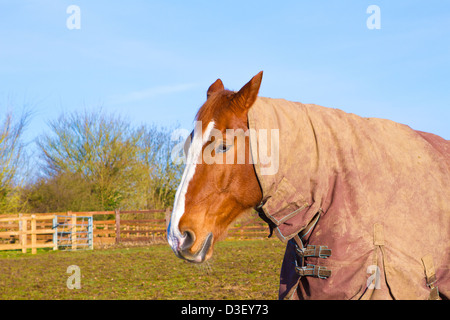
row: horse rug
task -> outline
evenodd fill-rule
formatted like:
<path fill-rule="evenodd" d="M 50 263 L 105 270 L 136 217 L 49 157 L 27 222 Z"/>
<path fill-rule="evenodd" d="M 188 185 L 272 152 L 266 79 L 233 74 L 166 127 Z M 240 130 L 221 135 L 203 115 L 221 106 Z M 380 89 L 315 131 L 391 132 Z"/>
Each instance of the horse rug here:
<path fill-rule="evenodd" d="M 284 299 L 421 299 L 450 297 L 450 141 L 429 133 L 416 131 L 405 125 L 384 119 L 364 118 L 335 109 L 277 99 L 259 97 L 248 113 L 250 144 L 255 170 L 263 192 L 263 200 L 258 210 L 280 239 L 287 243 L 285 255 L 281 270 L 279 298 Z M 269 164 L 262 156 L 261 149 L 276 155 Z M 276 170 L 266 170 L 270 166 Z"/>

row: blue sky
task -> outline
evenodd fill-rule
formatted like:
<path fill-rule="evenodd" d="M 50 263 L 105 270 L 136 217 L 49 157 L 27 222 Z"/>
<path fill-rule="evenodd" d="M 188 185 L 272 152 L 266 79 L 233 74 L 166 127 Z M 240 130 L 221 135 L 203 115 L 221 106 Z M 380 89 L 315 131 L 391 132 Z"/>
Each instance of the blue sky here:
<path fill-rule="evenodd" d="M 192 128 L 194 115 L 205 99 L 207 87 L 219 77 L 227 88 L 237 90 L 261 69 L 264 73 L 260 95 L 333 107 L 363 116 L 386 118 L 409 125 L 415 129 L 436 133 L 450 140 L 450 2 L 441 0 L 416 1 L 412 0 L 380 1 L 375 0 L 319 1 L 108 1 L 0 0 L 0 113 L 13 106 L 20 109 L 23 104 L 32 105 L 34 113 L 25 136 L 30 141 L 47 129 L 46 123 L 64 111 L 82 110 L 99 107 L 123 115 L 136 124 L 145 123 L 167 126 L 178 125 L 187 129 Z M 66 25 L 68 5 L 79 5 L 81 12 L 81 29 L 69 30 Z M 382 29 L 369 30 L 365 24 L 370 15 L 366 11 L 369 5 L 379 5 Z"/>

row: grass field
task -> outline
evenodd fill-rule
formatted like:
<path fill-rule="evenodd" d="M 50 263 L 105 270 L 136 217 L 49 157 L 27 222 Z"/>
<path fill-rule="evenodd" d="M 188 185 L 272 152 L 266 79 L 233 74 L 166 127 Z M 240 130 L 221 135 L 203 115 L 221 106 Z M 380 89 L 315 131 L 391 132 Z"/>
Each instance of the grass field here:
<path fill-rule="evenodd" d="M 201 265 L 192 264 L 177 258 L 167 244 L 157 244 L 149 246 L 73 252 L 54 251 L 40 252 L 36 255 L 26 254 L 17 251 L 0 252 L 0 299 L 165 299 L 277 299 L 279 279 L 279 273 L 285 246 L 277 239 L 266 240 L 238 241 L 224 241 L 216 245 L 214 256 L 209 262 Z M 78 266 L 81 273 L 81 289 L 71 289 L 67 288 L 67 281 L 71 274 L 67 273 L 67 268 L 72 265 Z"/>

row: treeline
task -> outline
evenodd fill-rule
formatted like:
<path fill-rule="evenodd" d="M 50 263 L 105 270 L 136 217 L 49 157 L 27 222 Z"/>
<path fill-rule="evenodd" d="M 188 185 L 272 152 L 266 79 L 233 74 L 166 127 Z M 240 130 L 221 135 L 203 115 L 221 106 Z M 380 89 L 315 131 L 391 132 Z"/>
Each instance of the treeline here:
<path fill-rule="evenodd" d="M 177 164 L 171 161 L 171 152 L 176 141 L 171 141 L 171 132 L 174 128 L 158 127 L 154 125 L 133 126 L 130 122 L 121 117 L 99 109 L 94 111 L 63 113 L 58 119 L 48 122 L 48 130 L 33 142 L 37 154 L 30 157 L 23 142 L 23 133 L 30 119 L 30 113 L 23 113 L 15 119 L 12 113 L 7 113 L 0 125 L 0 213 L 36 212 L 97 211 L 120 209 L 163 209 L 171 206 L 182 171 L 182 164 Z"/>

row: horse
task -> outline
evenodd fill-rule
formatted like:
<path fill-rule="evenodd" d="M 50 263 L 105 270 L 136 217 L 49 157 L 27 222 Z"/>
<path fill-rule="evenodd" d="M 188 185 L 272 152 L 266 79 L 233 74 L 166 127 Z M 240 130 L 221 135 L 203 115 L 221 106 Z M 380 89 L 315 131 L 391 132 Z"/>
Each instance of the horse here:
<path fill-rule="evenodd" d="M 240 215 L 256 206 L 262 200 L 262 193 L 253 166 L 249 160 L 249 135 L 245 136 L 245 145 L 237 144 L 238 137 L 227 136 L 226 129 L 241 129 L 248 132 L 246 113 L 256 99 L 262 79 L 262 73 L 260 73 L 237 93 L 225 89 L 221 80 L 217 79 L 208 89 L 206 102 L 199 110 L 195 118 L 199 126 L 199 130 L 193 131 L 185 146 L 186 159 L 187 163 L 175 196 L 175 200 L 168 230 L 168 240 L 176 255 L 189 261 L 196 262 L 203 262 L 212 256 L 214 244 L 225 236 L 227 227 Z M 205 149 L 212 149 L 212 156 L 225 158 L 230 149 L 241 148 L 235 152 L 236 157 L 245 148 L 245 163 L 206 164 L 204 160 Z M 213 128 L 221 132 L 222 137 L 218 139 L 209 139 Z"/>
<path fill-rule="evenodd" d="M 405 125 L 384 119 L 364 118 L 336 109 L 258 96 L 263 76 L 262 70 L 238 91 L 227 90 L 219 78 L 208 88 L 205 102 L 195 115 L 196 125 L 185 144 L 186 166 L 176 193 L 172 213 L 168 222 L 167 239 L 176 256 L 194 263 L 202 263 L 212 257 L 215 243 L 225 238 L 227 230 L 234 220 L 247 211 L 256 210 L 269 227 L 286 246 L 280 274 L 279 299 L 431 299 L 448 298 L 450 293 L 450 247 L 450 142 L 434 134 L 417 131 Z"/>

